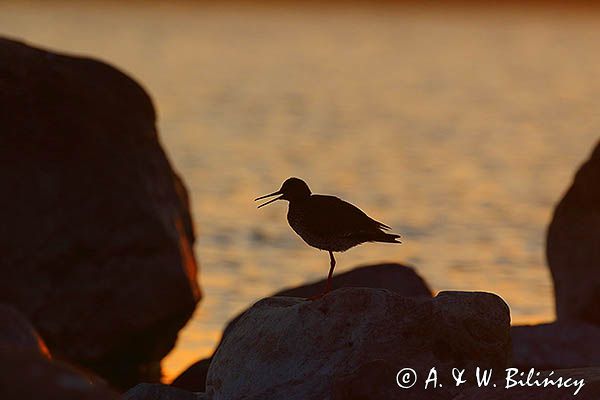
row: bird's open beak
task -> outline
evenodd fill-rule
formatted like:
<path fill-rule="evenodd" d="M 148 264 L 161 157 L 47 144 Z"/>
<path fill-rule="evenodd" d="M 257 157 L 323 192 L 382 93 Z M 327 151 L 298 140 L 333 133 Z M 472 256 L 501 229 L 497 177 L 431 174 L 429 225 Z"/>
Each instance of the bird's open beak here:
<path fill-rule="evenodd" d="M 254 200 L 255 201 L 256 201 L 270 197 L 282 194 L 281 191 L 278 191 L 259 197 Z M 279 196 L 279 197 L 272 199 L 258 206 L 257 208 L 260 208 L 269 204 L 282 198 L 284 196 Z"/>

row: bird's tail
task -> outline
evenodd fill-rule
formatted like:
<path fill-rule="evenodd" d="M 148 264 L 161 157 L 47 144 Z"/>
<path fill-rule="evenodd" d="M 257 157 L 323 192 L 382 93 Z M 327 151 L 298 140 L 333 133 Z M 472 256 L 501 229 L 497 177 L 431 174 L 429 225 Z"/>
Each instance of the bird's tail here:
<path fill-rule="evenodd" d="M 373 239 L 374 242 L 393 243 L 402 243 L 398 240 L 401 236 L 397 234 L 390 234 L 383 232 L 381 232 L 377 237 Z"/>

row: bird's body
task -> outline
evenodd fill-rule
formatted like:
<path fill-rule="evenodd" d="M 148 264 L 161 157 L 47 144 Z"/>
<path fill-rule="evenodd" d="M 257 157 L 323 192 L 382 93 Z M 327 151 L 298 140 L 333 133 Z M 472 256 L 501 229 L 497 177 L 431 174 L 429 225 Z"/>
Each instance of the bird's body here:
<path fill-rule="evenodd" d="M 363 211 L 351 204 L 333 196 L 317 195 L 312 194 L 307 199 L 290 202 L 287 217 L 290 226 L 307 244 L 318 249 L 336 252 L 342 252 L 365 242 L 394 242 L 399 236 L 386 233 L 387 226 L 367 216 Z"/>
<path fill-rule="evenodd" d="M 360 244 L 367 242 L 399 243 L 400 235 L 384 232 L 392 228 L 371 218 L 357 207 L 334 196 L 312 194 L 307 184 L 298 178 L 289 178 L 284 183 L 279 191 L 257 198 L 258 200 L 277 195 L 282 195 L 263 204 L 258 208 L 280 199 L 289 201 L 287 218 L 290 226 L 308 245 L 329 252 L 331 264 L 324 295 L 331 289 L 331 281 L 335 264 L 334 252 L 342 252 Z"/>

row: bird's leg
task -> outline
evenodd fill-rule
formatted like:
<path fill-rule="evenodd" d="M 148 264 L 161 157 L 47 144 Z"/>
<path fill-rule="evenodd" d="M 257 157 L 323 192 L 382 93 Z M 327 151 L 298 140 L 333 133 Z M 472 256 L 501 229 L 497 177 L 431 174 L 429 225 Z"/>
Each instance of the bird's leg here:
<path fill-rule="evenodd" d="M 333 273 L 336 263 L 336 261 L 331 251 L 329 251 L 330 259 L 330 268 L 325 288 L 323 292 L 317 295 L 309 297 L 307 300 L 317 300 L 321 298 L 326 294 L 330 292 L 332 287 L 332 279 Z"/>
<path fill-rule="evenodd" d="M 332 278 L 335 266 L 336 266 L 336 261 L 332 252 L 330 251 L 329 250 L 330 260 L 330 268 L 328 276 L 325 290 L 324 294 L 325 294 L 331 291 L 332 283 Z"/>

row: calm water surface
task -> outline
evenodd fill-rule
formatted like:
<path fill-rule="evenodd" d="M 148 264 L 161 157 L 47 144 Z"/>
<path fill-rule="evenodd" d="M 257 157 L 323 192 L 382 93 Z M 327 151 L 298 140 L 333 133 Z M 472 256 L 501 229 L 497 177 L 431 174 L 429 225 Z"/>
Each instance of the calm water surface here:
<path fill-rule="evenodd" d="M 335 194 L 348 199 L 404 235 L 403 246 L 375 244 L 357 248 L 338 257 L 338 272 L 362 263 L 396 261 L 414 264 L 435 290 L 483 290 L 498 293 L 510 304 L 514 323 L 550 320 L 554 315 L 550 277 L 544 263 L 544 231 L 555 202 L 568 185 L 575 168 L 586 157 L 600 134 L 600 115 L 597 101 L 600 90 L 600 26 L 596 15 L 548 11 L 538 14 L 506 10 L 500 12 L 455 10 L 262 8 L 244 6 L 160 5 L 144 2 L 77 5 L 47 2 L 0 2 L 0 33 L 57 49 L 98 57 L 124 69 L 144 84 L 157 104 L 162 141 L 177 170 L 183 175 L 191 192 L 199 240 L 197 247 L 205 298 L 180 337 L 178 346 L 163 363 L 167 381 L 192 362 L 210 354 L 226 321 L 249 304 L 281 288 L 326 276 L 329 256 L 306 246 L 287 226 L 284 203 L 256 211 L 252 198 L 274 190 L 289 176 L 305 177 L 315 192 Z"/>

